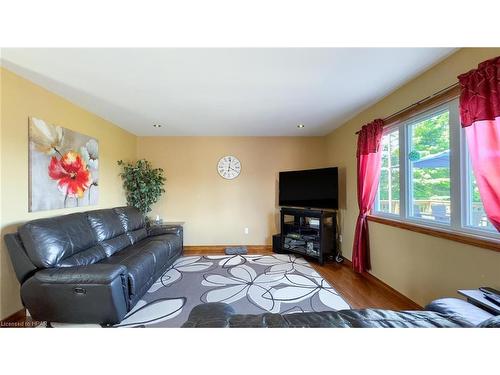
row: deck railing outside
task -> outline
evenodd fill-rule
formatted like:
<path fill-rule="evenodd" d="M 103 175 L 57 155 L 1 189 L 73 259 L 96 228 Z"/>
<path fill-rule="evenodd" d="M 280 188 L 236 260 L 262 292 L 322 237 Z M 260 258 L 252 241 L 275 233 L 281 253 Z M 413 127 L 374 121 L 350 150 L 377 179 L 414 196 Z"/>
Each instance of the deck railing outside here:
<path fill-rule="evenodd" d="M 450 213 L 450 201 L 444 200 L 430 199 L 432 200 L 414 200 L 414 216 L 439 221 L 449 221 Z M 472 202 L 471 221 L 471 225 L 475 227 L 494 229 L 488 220 L 481 202 Z M 399 212 L 399 201 L 391 201 L 392 209 L 389 211 L 389 200 L 380 200 L 379 203 L 380 207 L 380 211 L 385 212 Z"/>

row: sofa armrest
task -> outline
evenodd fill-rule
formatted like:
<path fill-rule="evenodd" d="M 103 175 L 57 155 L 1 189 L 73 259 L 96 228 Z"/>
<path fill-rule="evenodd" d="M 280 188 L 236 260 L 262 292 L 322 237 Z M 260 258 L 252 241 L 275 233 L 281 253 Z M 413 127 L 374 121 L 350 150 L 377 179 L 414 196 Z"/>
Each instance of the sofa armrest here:
<path fill-rule="evenodd" d="M 183 233 L 183 227 L 180 225 L 152 225 L 147 227 L 148 236 L 154 236 L 168 234 L 173 234 L 182 237 Z"/>
<path fill-rule="evenodd" d="M 76 284 L 108 284 L 118 277 L 121 276 L 125 276 L 127 270 L 125 266 L 113 264 L 90 264 L 92 265 L 71 267 L 46 269 L 37 272 L 33 277 L 33 279 L 41 283 Z"/>
<path fill-rule="evenodd" d="M 127 271 L 126 266 L 109 264 L 94 264 L 86 266 L 46 269 L 37 272 L 24 283 L 21 288 L 21 297 L 25 306 L 35 320 L 66 323 L 82 323 L 115 324 L 120 322 L 129 310 L 129 297 Z"/>
<path fill-rule="evenodd" d="M 441 313 L 451 319 L 457 319 L 465 321 L 473 326 L 477 326 L 484 321 L 490 319 L 493 315 L 484 310 L 483 310 L 476 306 L 461 299 L 455 298 L 444 298 L 433 301 L 425 307 L 425 310 Z"/>
<path fill-rule="evenodd" d="M 196 306 L 192 309 L 186 322 L 181 326 L 184 328 L 197 328 L 201 327 L 208 328 L 220 328 L 229 327 L 229 319 L 235 314 L 235 310 L 230 305 L 223 303 L 213 302 L 211 303 L 201 304 Z"/>
<path fill-rule="evenodd" d="M 9 233 L 4 236 L 4 238 L 17 278 L 21 284 L 33 274 L 37 269 L 31 261 L 28 256 L 20 238 L 18 233 Z"/>

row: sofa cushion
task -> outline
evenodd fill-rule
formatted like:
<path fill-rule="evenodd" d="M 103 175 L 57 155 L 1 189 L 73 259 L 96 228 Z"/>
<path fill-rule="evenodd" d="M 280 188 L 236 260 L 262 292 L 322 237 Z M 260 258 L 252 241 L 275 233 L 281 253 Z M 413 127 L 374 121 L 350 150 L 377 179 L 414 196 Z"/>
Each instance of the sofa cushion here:
<path fill-rule="evenodd" d="M 135 295 L 140 292 L 153 276 L 155 272 L 155 259 L 150 253 L 142 253 L 141 249 L 131 246 L 128 247 L 128 248 L 108 258 L 104 259 L 101 263 L 106 264 L 119 264 L 123 265 L 127 268 L 127 272 L 129 291 L 130 295 Z"/>
<path fill-rule="evenodd" d="M 137 208 L 129 206 L 124 207 L 120 207 L 114 209 L 117 214 L 128 237 L 132 244 L 136 243 L 143 239 L 147 237 L 147 233 L 145 220 L 144 216 Z"/>
<path fill-rule="evenodd" d="M 77 213 L 51 218 L 33 220 L 20 227 L 19 233 L 28 256 L 35 266 L 39 268 L 48 268 L 53 267 L 65 259 L 92 247 L 97 245 L 97 239 L 88 221 L 86 213 Z"/>
<path fill-rule="evenodd" d="M 131 241 L 127 235 L 118 214 L 116 213 L 114 209 L 105 209 L 103 210 L 99 210 L 91 211 L 87 213 L 89 223 L 93 230 L 97 239 L 108 257 L 130 245 L 131 245 Z"/>
<path fill-rule="evenodd" d="M 124 229 L 124 231 L 128 232 L 136 230 L 142 228 L 146 227 L 145 219 L 141 212 L 137 208 L 129 206 L 121 207 L 113 209 L 117 214 L 122 225 Z"/>
<path fill-rule="evenodd" d="M 147 232 L 146 228 L 141 228 L 133 231 L 127 232 L 126 233 L 127 237 L 128 237 L 132 244 L 134 244 L 146 238 L 147 236 Z"/>
<path fill-rule="evenodd" d="M 100 244 L 99 244 L 87 249 L 82 251 L 78 253 L 64 259 L 56 265 L 59 267 L 65 267 L 84 266 L 96 263 L 107 257 L 106 253 Z"/>
<path fill-rule="evenodd" d="M 129 282 L 129 288 L 131 296 L 142 293 L 145 288 L 155 281 L 154 279 L 167 263 L 171 253 L 165 243 L 158 241 L 149 241 L 146 239 L 125 249 L 102 261 L 102 263 L 113 264 L 121 264 L 126 266 Z"/>
<path fill-rule="evenodd" d="M 137 249 L 141 253 L 145 254 L 149 254 L 155 258 L 156 264 L 155 269 L 155 273 L 159 272 L 165 265 L 173 255 L 172 249 L 166 241 L 156 241 L 151 238 L 147 238 L 133 245 L 133 248 Z"/>
<path fill-rule="evenodd" d="M 146 238 L 143 242 L 150 242 L 155 241 L 160 242 L 166 246 L 169 257 L 180 254 L 182 251 L 182 241 L 180 237 L 176 235 L 172 234 L 165 234 L 163 235 L 155 236 Z"/>

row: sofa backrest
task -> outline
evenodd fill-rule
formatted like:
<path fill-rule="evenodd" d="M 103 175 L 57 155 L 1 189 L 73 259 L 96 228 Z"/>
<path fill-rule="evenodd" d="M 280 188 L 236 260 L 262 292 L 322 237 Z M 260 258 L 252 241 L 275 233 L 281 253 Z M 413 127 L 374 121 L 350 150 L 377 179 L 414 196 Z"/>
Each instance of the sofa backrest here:
<path fill-rule="evenodd" d="M 100 244 L 108 257 L 128 246 L 132 244 L 125 232 L 125 230 L 116 211 L 112 209 L 101 210 L 91 211 L 87 213 L 89 222 Z"/>
<path fill-rule="evenodd" d="M 122 225 L 124 229 L 132 244 L 133 244 L 143 239 L 147 236 L 146 224 L 144 216 L 139 210 L 134 207 L 128 206 L 124 207 L 121 207 L 113 209 L 118 215 Z"/>
<path fill-rule="evenodd" d="M 19 233 L 27 254 L 30 259 L 37 268 L 48 268 L 57 266 L 63 260 L 74 255 L 97 245 L 98 241 L 89 223 L 86 213 L 76 213 L 52 218 L 39 219 L 28 222 L 19 228 Z"/>
<path fill-rule="evenodd" d="M 33 264 L 38 268 L 63 267 L 85 265 L 96 263 L 103 259 L 112 255 L 130 245 L 139 241 L 147 236 L 144 217 L 138 210 L 132 207 L 120 207 L 116 208 L 97 210 L 31 221 L 20 227 L 19 234 L 28 256 Z"/>

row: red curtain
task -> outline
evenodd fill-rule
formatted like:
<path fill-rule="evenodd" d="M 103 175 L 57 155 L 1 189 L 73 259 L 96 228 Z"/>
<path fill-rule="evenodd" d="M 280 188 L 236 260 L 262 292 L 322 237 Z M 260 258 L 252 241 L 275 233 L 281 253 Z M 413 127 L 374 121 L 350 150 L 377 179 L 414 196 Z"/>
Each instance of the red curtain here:
<path fill-rule="evenodd" d="M 479 64 L 478 69 L 473 70 L 458 77 L 461 86 L 460 101 L 460 115 L 462 125 L 465 129 L 468 147 L 480 195 L 488 218 L 495 228 L 500 232 L 500 56 Z"/>
<path fill-rule="evenodd" d="M 375 196 L 378 186 L 381 169 L 381 150 L 380 145 L 383 132 L 383 120 L 378 119 L 362 127 L 358 137 L 357 160 L 357 189 L 359 212 L 356 224 L 353 247 L 352 258 L 353 269 L 357 272 L 363 272 L 370 269 L 369 254 L 369 239 L 367 217 L 374 202 Z"/>

